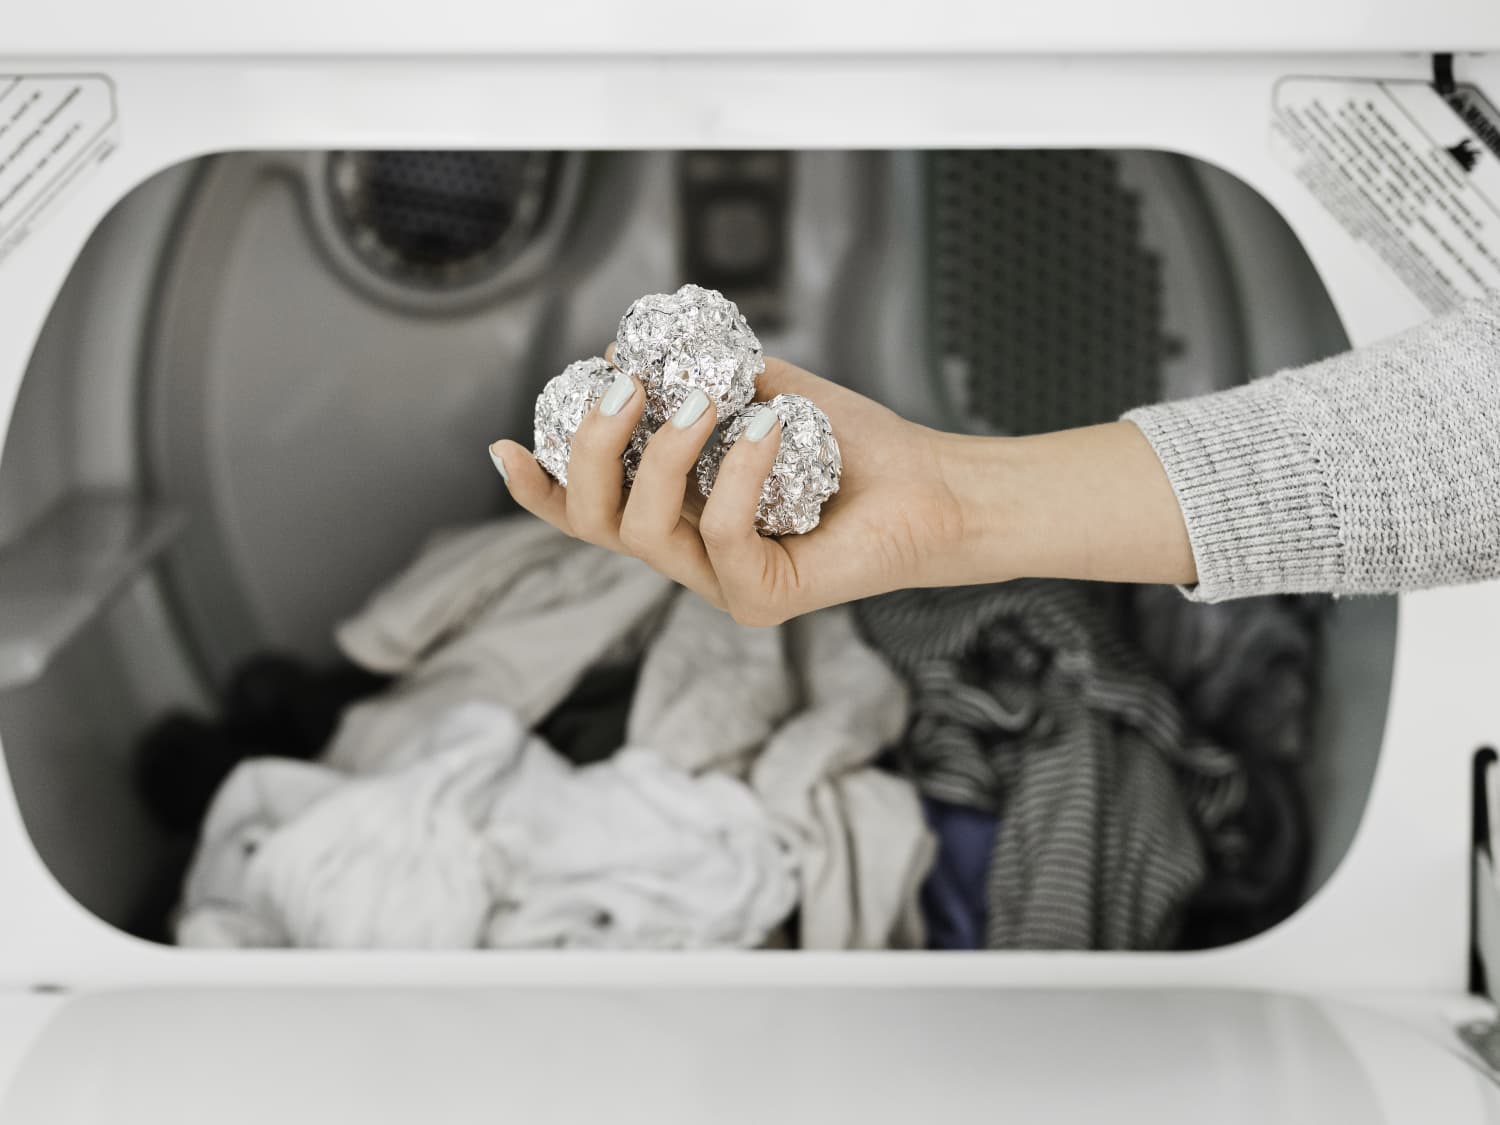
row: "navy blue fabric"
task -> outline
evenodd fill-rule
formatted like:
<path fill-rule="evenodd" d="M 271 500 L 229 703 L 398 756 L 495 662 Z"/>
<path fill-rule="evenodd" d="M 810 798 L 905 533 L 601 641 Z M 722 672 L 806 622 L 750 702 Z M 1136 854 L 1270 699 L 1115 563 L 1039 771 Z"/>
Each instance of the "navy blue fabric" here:
<path fill-rule="evenodd" d="M 942 950 L 968 950 L 985 948 L 986 937 L 988 873 L 1000 822 L 993 814 L 923 797 L 924 812 L 938 842 L 936 859 L 922 890 L 921 899 L 930 948 Z"/>

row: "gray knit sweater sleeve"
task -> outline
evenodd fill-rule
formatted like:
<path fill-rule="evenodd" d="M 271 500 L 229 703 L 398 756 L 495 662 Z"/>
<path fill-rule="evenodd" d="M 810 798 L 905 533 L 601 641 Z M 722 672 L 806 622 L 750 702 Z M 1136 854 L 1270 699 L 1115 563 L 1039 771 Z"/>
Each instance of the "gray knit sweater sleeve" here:
<path fill-rule="evenodd" d="M 1124 415 L 1142 430 L 1161 459 L 1184 514 L 1200 582 L 1188 595 L 1204 602 L 1279 592 L 1381 593 L 1500 577 L 1500 296 L 1471 304 L 1379 344 L 1204 397 L 1141 408 Z"/>

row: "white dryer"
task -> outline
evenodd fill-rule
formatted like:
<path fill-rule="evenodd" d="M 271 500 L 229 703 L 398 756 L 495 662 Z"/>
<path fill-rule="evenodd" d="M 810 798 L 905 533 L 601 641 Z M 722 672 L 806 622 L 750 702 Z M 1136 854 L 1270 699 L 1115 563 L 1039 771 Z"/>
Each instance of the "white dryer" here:
<path fill-rule="evenodd" d="M 535 390 L 570 357 L 596 352 L 630 297 L 683 280 L 735 279 L 770 350 L 852 384 L 920 420 L 978 430 L 1109 417 L 1147 398 L 1207 390 L 1384 337 L 1500 283 L 1500 5 L 1470 0 L 1150 6 L 1091 0 L 1027 9 L 760 2 L 743 10 L 668 0 L 478 9 L 452 0 L 347 9 L 277 0 L 210 14 L 186 0 L 81 1 L 0 14 L 0 952 L 0 1122 L 469 1119 L 491 1111 L 541 1120 L 911 1119 L 915 1114 L 1006 1114 L 1021 1120 L 1488 1121 L 1500 1111 L 1482 948 L 1500 914 L 1487 865 L 1487 748 L 1500 740 L 1500 585 L 1339 602 L 1330 611 L 1314 758 L 1304 771 L 1314 853 L 1304 903 L 1288 921 L 1246 942 L 1196 953 L 622 955 L 185 950 L 151 939 L 183 855 L 143 814 L 130 785 L 132 740 L 165 706 L 202 703 L 237 658 L 267 646 L 321 656 L 331 629 L 436 526 L 499 511 L 503 499 L 481 448 L 496 436 L 526 436 Z M 977 330 L 943 295 L 976 294 L 1033 328 L 1028 338 Z"/>

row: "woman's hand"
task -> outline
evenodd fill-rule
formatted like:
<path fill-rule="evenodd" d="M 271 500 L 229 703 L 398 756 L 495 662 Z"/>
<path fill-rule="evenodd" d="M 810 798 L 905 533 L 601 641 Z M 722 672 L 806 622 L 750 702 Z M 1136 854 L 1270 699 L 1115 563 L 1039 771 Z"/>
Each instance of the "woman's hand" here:
<path fill-rule="evenodd" d="M 621 455 L 645 405 L 641 387 L 624 375 L 582 422 L 572 444 L 566 490 L 551 479 L 522 446 L 506 440 L 491 447 L 517 503 L 570 535 L 635 556 L 729 612 L 742 624 L 771 625 L 814 609 L 905 586 L 943 584 L 943 564 L 970 533 L 958 495 L 945 476 L 944 445 L 956 439 L 906 421 L 863 396 L 770 357 L 756 389 L 758 401 L 788 392 L 807 396 L 827 413 L 839 442 L 843 466 L 840 491 L 824 505 L 820 526 L 808 534 L 777 539 L 761 537 L 753 528 L 759 494 L 780 443 L 779 422 L 758 442 L 744 435 L 726 455 L 710 499 L 700 500 L 694 466 L 718 419 L 706 399 L 695 396 L 648 441 L 633 487 L 624 493 Z"/>
<path fill-rule="evenodd" d="M 840 491 L 824 505 L 820 526 L 806 535 L 764 539 L 753 528 L 759 493 L 779 446 L 779 423 L 757 441 L 743 435 L 725 456 L 711 498 L 701 501 L 694 471 L 699 454 L 717 421 L 705 395 L 690 396 L 677 415 L 650 438 L 631 491 L 623 491 L 622 453 L 643 410 L 644 395 L 638 383 L 622 374 L 580 426 L 571 446 L 568 489 L 558 485 L 520 444 L 498 441 L 490 450 L 518 504 L 570 535 L 636 557 L 750 625 L 771 625 L 818 608 L 896 589 L 1000 581 L 1026 576 L 1191 584 L 1197 579 L 1193 555 L 1176 497 L 1155 452 L 1134 424 L 1120 422 L 1021 438 L 947 435 L 909 422 L 863 396 L 770 357 L 756 389 L 760 401 L 788 392 L 804 395 L 826 411 L 840 446 L 843 468 Z"/>

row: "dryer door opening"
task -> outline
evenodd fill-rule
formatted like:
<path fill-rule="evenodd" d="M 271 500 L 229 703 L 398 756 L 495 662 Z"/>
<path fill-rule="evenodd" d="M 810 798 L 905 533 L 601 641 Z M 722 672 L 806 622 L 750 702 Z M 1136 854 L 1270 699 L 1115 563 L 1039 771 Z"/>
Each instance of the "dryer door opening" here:
<path fill-rule="evenodd" d="M 142 735 L 174 707 L 214 714 L 246 659 L 269 651 L 316 664 L 334 660 L 333 629 L 408 561 L 433 530 L 501 515 L 509 504 L 481 449 L 502 435 L 530 444 L 532 403 L 542 383 L 571 359 L 600 352 L 632 298 L 693 280 L 735 296 L 771 353 L 856 388 L 920 422 L 978 433 L 1033 432 L 1112 419 L 1137 403 L 1217 389 L 1337 351 L 1346 341 L 1317 275 L 1288 227 L 1252 189 L 1209 165 L 1153 151 L 234 153 L 171 170 L 140 186 L 97 230 L 56 305 L 27 374 L 0 465 L 0 531 L 31 600 L 0 639 L 0 737 L 27 831 L 52 874 L 89 911 L 132 934 L 165 939 L 195 832 L 154 816 L 139 787 Z M 1380 746 L 1395 640 L 1394 599 L 1301 605 L 1313 626 L 1304 751 L 1276 765 L 1295 781 L 1297 840 L 1272 832 L 1255 847 L 1295 849 L 1296 889 L 1269 926 L 1323 886 L 1353 840 Z M 1169 612 L 1165 600 L 1130 595 L 1134 621 Z M 1155 640 L 1167 658 L 1185 656 L 1170 635 Z"/>

